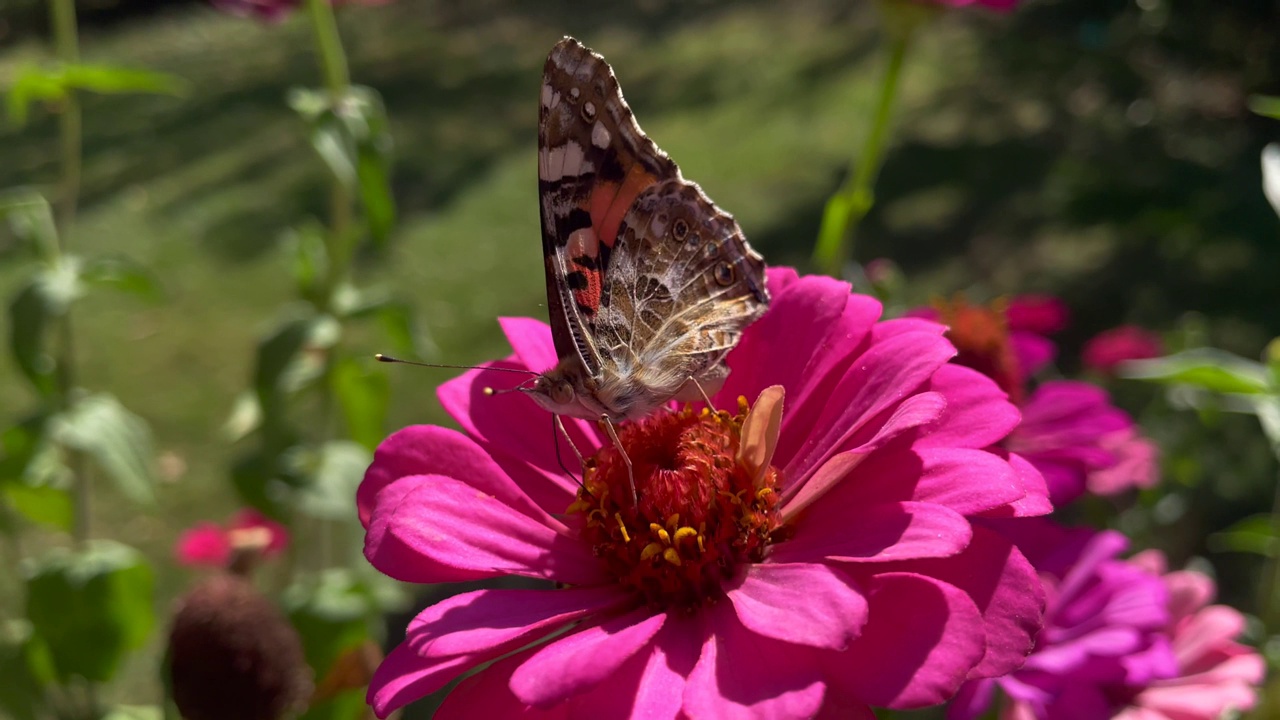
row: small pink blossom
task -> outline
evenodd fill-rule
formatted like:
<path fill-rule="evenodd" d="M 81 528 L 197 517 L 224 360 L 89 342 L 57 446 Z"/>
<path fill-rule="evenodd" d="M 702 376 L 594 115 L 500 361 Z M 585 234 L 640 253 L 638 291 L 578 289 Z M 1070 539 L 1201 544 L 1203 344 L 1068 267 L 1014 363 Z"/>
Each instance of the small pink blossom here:
<path fill-rule="evenodd" d="M 1164 354 L 1163 343 L 1158 335 L 1138 326 L 1124 325 L 1100 333 L 1085 343 L 1082 352 L 1082 359 L 1086 367 L 1105 374 L 1111 374 L 1121 364 L 1127 361 L 1158 357 Z"/>
<path fill-rule="evenodd" d="M 967 679 L 1001 676 L 1021 665 L 1039 625 L 1043 599 L 1035 572 L 1009 540 L 977 523 L 978 518 L 1034 516 L 1049 511 L 1042 478 L 1020 457 L 995 447 L 1018 422 L 1018 413 L 989 378 L 948 362 L 955 352 L 936 323 L 918 319 L 879 320 L 881 305 L 835 280 L 770 269 L 771 310 L 747 330 L 727 361 L 733 372 L 712 402 L 740 414 L 666 410 L 618 429 L 632 463 L 640 502 L 632 504 L 620 455 L 595 424 L 562 417 L 575 447 L 589 459 L 581 488 L 559 468 L 575 450 L 553 433 L 551 418 L 519 394 L 491 395 L 485 389 L 511 385 L 510 375 L 487 369 L 471 371 L 439 388 L 441 403 L 466 432 L 421 425 L 395 433 L 380 446 L 356 496 L 370 563 L 393 578 L 422 584 L 516 575 L 555 582 L 558 590 L 473 590 L 424 609 L 376 672 L 367 697 L 380 718 L 495 660 L 461 682 L 440 707 L 436 717 L 811 717 L 820 712 L 870 719 L 869 705 L 911 709 L 943 702 Z M 544 370 L 558 361 L 547 325 L 530 319 L 503 319 L 502 326 L 516 354 L 490 366 Z"/>
<path fill-rule="evenodd" d="M 243 17 L 249 17 L 266 22 L 278 22 L 295 10 L 302 4 L 303 0 L 210 0 L 211 4 L 217 9 L 230 14 Z M 338 0 L 331 3 L 335 5 L 341 5 L 349 3 L 363 5 L 379 5 L 388 3 L 393 0 Z"/>
<path fill-rule="evenodd" d="M 1154 681 L 1141 690 L 1114 720 L 1212 720 L 1254 708 L 1258 687 L 1265 675 L 1265 664 L 1259 652 L 1234 640 L 1243 632 L 1245 621 L 1240 612 L 1225 605 L 1210 605 L 1217 590 L 1211 578 L 1193 571 L 1167 572 L 1165 557 L 1157 551 L 1147 551 L 1134 557 L 1132 562 L 1162 577 L 1168 591 L 1170 619 L 1166 631 L 1171 639 L 1178 670 L 1176 676 Z"/>
<path fill-rule="evenodd" d="M 997 687 L 1008 697 L 999 714 L 1000 720 L 1108 720 L 1134 691 L 1159 680 L 1177 675 L 1176 657 L 1165 631 L 1170 619 L 1169 595 L 1159 577 L 1141 567 L 1117 558 L 1127 547 L 1127 540 L 1117 532 L 1064 529 L 1048 521 L 1034 519 L 1000 522 L 999 530 L 1012 538 L 1040 572 L 1048 594 L 1045 626 L 1036 640 L 1036 648 L 1021 669 L 1001 678 L 979 680 L 966 685 L 948 709 L 948 720 L 966 720 L 980 716 L 992 705 Z"/>
<path fill-rule="evenodd" d="M 1227 606 L 1212 605 L 1214 582 L 1202 574 L 1184 571 L 1167 573 L 1163 554 L 1151 550 L 1126 561 L 1118 557 L 1128 542 L 1117 533 L 1064 528 L 1038 518 L 995 522 L 994 527 L 1013 540 L 1040 571 L 1049 595 L 1045 627 L 1024 667 L 1005 677 L 968 683 L 948 708 L 948 720 L 964 720 L 978 716 L 992 705 L 997 687 L 1008 697 L 998 715 L 1003 720 L 1212 720 L 1252 708 L 1266 668 L 1258 652 L 1234 641 L 1244 628 L 1243 615 Z"/>
<path fill-rule="evenodd" d="M 287 547 L 289 539 L 288 531 L 283 525 L 263 515 L 253 508 L 243 508 L 232 515 L 225 526 L 220 526 L 215 523 L 204 521 L 186 530 L 179 536 L 174 549 L 176 561 L 186 566 L 226 567 L 231 560 L 234 548 L 246 544 L 252 544 L 264 556 L 276 555 Z"/>

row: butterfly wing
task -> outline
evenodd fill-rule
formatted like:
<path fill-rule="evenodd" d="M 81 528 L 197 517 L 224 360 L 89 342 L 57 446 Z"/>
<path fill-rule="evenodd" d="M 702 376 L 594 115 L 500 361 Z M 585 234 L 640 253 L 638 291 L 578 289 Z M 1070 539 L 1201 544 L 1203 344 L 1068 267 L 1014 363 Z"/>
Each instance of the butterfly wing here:
<path fill-rule="evenodd" d="M 602 356 L 591 326 L 597 321 L 619 229 L 637 197 L 658 182 L 680 178 L 678 167 L 642 132 L 622 95 L 617 80 L 605 59 L 568 36 L 554 47 L 546 62 L 541 90 L 539 130 L 539 192 L 549 315 L 557 353 L 561 360 L 576 356 L 589 376 L 599 376 L 606 361 Z"/>
<path fill-rule="evenodd" d="M 698 379 L 719 368 L 725 356 L 737 343 L 744 328 L 764 313 L 769 303 L 763 259 L 748 244 L 733 217 L 716 207 L 695 183 L 673 178 L 646 188 L 623 218 L 602 292 L 601 309 L 594 330 L 599 346 L 615 359 L 620 376 L 631 378 L 636 392 L 665 401 L 675 395 L 689 378 Z"/>

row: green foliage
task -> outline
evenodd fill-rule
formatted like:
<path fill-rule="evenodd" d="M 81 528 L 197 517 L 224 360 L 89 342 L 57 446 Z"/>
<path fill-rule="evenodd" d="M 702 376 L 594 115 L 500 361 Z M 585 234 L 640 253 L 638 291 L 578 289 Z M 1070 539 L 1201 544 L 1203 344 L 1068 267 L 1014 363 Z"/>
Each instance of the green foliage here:
<path fill-rule="evenodd" d="M 34 255 L 50 263 L 57 257 L 58 235 L 51 208 L 47 200 L 36 190 L 29 188 L 15 188 L 0 192 L 0 219 L 7 221 L 12 231 L 17 238 L 28 245 Z"/>
<path fill-rule="evenodd" d="M 357 488 L 372 459 L 372 453 L 359 443 L 346 440 L 333 440 L 325 443 L 315 450 L 295 448 L 291 458 L 296 465 L 297 474 L 308 479 L 296 497 L 295 506 L 299 511 L 311 517 L 335 520 L 352 520 L 355 516 L 353 500 Z"/>
<path fill-rule="evenodd" d="M 1245 394 L 1256 394 L 1269 392 L 1269 380 L 1266 367 L 1259 363 L 1253 362 L 1213 348 L 1198 348 L 1158 359 L 1137 361 L 1126 364 L 1122 374 L 1126 377 L 1164 384 L 1187 386 L 1216 393 Z"/>
<path fill-rule="evenodd" d="M 11 121 L 21 127 L 27 120 L 30 106 L 37 102 L 55 105 L 65 101 L 70 92 L 79 90 L 103 94 L 143 94 L 182 95 L 186 88 L 185 82 L 173 75 L 146 70 L 99 65 L 66 64 L 51 68 L 28 66 L 19 69 L 7 91 L 7 110 Z"/>
<path fill-rule="evenodd" d="M 385 434 L 384 423 L 390 401 L 390 386 L 386 374 L 370 367 L 370 363 L 348 358 L 337 363 L 332 374 L 333 391 L 341 408 L 348 436 L 372 453 Z"/>
<path fill-rule="evenodd" d="M 55 550 L 26 567 L 27 614 L 36 635 L 48 647 L 57 677 L 64 681 L 75 675 L 93 681 L 108 681 L 114 676 L 127 652 L 141 647 L 156 623 L 152 607 L 153 573 L 145 559 L 137 550 L 106 540 L 94 542 L 83 552 Z"/>
<path fill-rule="evenodd" d="M 350 86 L 344 96 L 336 97 L 324 90 L 294 88 L 289 92 L 288 103 L 309 124 L 311 144 L 339 183 L 359 196 L 367 231 L 376 246 L 385 247 L 397 213 L 390 188 L 390 171 L 392 144 L 384 105 L 378 93 L 370 87 Z"/>
<path fill-rule="evenodd" d="M 54 673 L 47 649 L 36 637 L 29 622 L 22 620 L 9 620 L 0 625 L 0 678 L 4 678 L 0 685 L 0 713 L 15 720 L 35 720 L 40 717 L 39 713 L 46 686 L 54 680 Z"/>
<path fill-rule="evenodd" d="M 60 445 L 83 453 L 92 458 L 100 469 L 111 479 L 124 494 L 139 503 L 154 504 L 154 479 L 151 471 L 152 445 L 151 433 L 145 421 L 127 410 L 110 394 L 100 393 L 77 399 L 68 410 L 53 417 L 50 423 L 51 436 Z"/>

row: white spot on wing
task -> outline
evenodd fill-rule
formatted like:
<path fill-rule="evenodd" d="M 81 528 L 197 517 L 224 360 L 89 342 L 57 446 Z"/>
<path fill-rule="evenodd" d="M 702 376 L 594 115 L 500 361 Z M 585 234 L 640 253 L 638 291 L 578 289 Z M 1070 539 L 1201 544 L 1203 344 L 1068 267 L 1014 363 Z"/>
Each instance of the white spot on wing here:
<path fill-rule="evenodd" d="M 548 109 L 552 107 L 553 94 L 554 92 L 552 88 L 549 84 L 544 83 L 541 88 L 541 103 L 543 107 Z"/>
<path fill-rule="evenodd" d="M 584 256 L 595 258 L 598 254 L 599 244 L 594 228 L 586 227 L 574 231 L 570 234 L 566 247 L 568 257 L 573 258 Z"/>
<path fill-rule="evenodd" d="M 611 137 L 609 132 L 602 123 L 598 122 L 593 127 L 591 138 L 593 146 L 604 149 L 608 147 L 611 141 Z"/>
<path fill-rule="evenodd" d="M 585 162 L 583 148 L 575 142 L 569 141 L 558 147 L 540 149 L 539 167 L 540 177 L 543 181 L 553 182 L 567 176 L 575 176 L 594 171 L 594 167 L 589 163 Z"/>

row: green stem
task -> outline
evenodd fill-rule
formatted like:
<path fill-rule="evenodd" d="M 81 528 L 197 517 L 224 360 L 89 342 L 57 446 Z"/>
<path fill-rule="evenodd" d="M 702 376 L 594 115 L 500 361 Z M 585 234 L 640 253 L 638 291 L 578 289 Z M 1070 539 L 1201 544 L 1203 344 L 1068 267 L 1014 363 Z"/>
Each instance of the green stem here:
<path fill-rule="evenodd" d="M 75 89 L 69 89 L 59 117 L 59 128 L 61 155 L 61 171 L 60 190 L 56 205 L 56 224 L 63 249 L 75 218 L 81 180 L 82 132 L 81 108 Z M 59 61 L 65 66 L 77 64 L 80 58 L 74 0 L 49 0 L 50 13 L 55 51 Z M 58 409 L 64 411 L 69 408 L 76 378 L 74 344 L 70 311 L 62 315 L 58 324 L 59 344 L 56 360 L 57 394 Z M 83 456 L 78 452 L 71 451 L 67 463 L 73 477 L 74 513 L 73 538 L 77 546 L 83 547 L 90 535 L 89 509 L 91 487 Z"/>
<path fill-rule="evenodd" d="M 82 140 L 81 109 L 78 97 L 74 89 L 68 89 L 59 117 L 59 126 L 62 173 L 56 208 L 59 228 L 64 235 L 74 219 L 80 186 Z M 78 35 L 74 0 L 50 0 L 50 15 L 56 56 L 63 65 L 73 65 L 79 62 Z"/>
<path fill-rule="evenodd" d="M 1264 564 L 1261 581 L 1259 585 L 1259 606 L 1262 610 L 1263 624 L 1270 636 L 1280 631 L 1280 550 L 1274 538 L 1280 538 L 1280 479 L 1277 480 L 1271 511 L 1271 528 L 1272 546 Z"/>
<path fill-rule="evenodd" d="M 854 158 L 846 181 L 827 203 L 813 260 L 822 272 L 840 277 L 851 255 L 856 228 L 874 204 L 874 185 L 881 167 L 902 69 L 907 52 L 911 34 L 910 30 L 892 34 L 888 47 L 888 60 L 880 88 L 880 93 L 872 125 L 861 153 Z"/>

